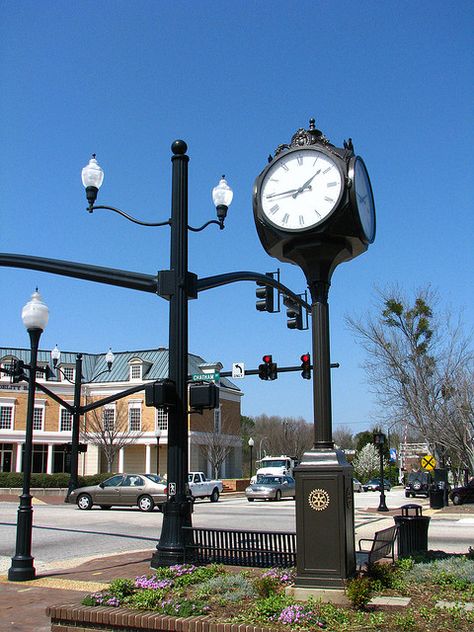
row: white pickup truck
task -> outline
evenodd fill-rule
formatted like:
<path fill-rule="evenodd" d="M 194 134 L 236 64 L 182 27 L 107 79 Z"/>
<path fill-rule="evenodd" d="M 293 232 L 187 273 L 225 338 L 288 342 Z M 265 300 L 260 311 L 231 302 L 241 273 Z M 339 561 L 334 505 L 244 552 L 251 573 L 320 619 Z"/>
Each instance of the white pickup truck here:
<path fill-rule="evenodd" d="M 224 486 L 221 480 L 210 480 L 206 478 L 203 472 L 188 472 L 188 481 L 190 493 L 193 499 L 200 498 L 209 497 L 211 502 L 217 502 Z"/>

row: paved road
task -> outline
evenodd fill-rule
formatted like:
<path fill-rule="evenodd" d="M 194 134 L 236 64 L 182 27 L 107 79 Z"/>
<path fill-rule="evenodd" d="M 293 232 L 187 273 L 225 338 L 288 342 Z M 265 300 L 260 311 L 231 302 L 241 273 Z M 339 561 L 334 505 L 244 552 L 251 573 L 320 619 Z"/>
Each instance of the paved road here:
<path fill-rule="evenodd" d="M 80 511 L 74 506 L 62 504 L 34 504 L 32 552 L 37 570 L 62 566 L 78 562 L 78 558 L 86 558 L 134 550 L 153 550 L 161 532 L 162 514 L 156 511 L 146 514 L 134 508 L 112 509 L 108 511 L 94 508 L 90 511 Z M 193 525 L 200 526 L 289 531 L 295 530 L 295 504 L 293 500 L 284 500 L 278 503 L 270 502 L 260 502 L 248 503 L 243 496 L 223 496 L 218 503 L 210 503 L 206 500 L 196 502 L 193 517 Z M 442 514 L 432 518 L 429 530 L 429 548 L 455 552 L 466 552 L 469 546 L 474 546 L 474 514 L 463 517 Z M 371 537 L 374 531 L 394 523 L 392 515 L 374 511 L 379 503 L 379 493 L 367 493 L 355 494 L 355 516 L 356 538 Z M 0 573 L 4 573 L 9 567 L 15 549 L 17 502 L 0 502 Z M 425 514 L 430 514 L 429 504 L 425 499 L 407 500 L 400 489 L 386 493 L 387 506 L 391 509 L 410 502 L 422 505 Z"/>

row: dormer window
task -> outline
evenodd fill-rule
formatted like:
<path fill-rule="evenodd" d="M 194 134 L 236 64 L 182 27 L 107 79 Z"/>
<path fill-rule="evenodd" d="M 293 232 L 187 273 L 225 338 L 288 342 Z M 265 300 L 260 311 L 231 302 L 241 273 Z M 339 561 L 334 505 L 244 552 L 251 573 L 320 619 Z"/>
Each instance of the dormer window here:
<path fill-rule="evenodd" d="M 75 368 L 72 366 L 61 366 L 61 371 L 60 373 L 61 377 L 61 381 L 72 382 L 74 382 L 75 378 Z"/>
<path fill-rule="evenodd" d="M 130 381 L 134 381 L 138 382 L 142 380 L 142 370 L 143 366 L 141 362 L 139 363 L 135 363 L 130 365 Z"/>

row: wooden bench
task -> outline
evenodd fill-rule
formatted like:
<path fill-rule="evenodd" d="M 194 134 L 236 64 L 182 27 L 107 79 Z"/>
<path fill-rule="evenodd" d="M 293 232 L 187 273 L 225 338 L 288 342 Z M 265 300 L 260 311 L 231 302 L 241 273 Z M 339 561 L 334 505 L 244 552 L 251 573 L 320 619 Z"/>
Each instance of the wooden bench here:
<path fill-rule="evenodd" d="M 363 538 L 359 540 L 359 549 L 356 553 L 356 567 L 360 570 L 363 566 L 367 566 L 384 558 L 390 558 L 395 562 L 394 547 L 395 541 L 397 537 L 398 528 L 395 524 L 394 526 L 376 532 L 373 539 L 365 539 Z M 361 542 L 371 542 L 371 549 L 362 549 Z"/>

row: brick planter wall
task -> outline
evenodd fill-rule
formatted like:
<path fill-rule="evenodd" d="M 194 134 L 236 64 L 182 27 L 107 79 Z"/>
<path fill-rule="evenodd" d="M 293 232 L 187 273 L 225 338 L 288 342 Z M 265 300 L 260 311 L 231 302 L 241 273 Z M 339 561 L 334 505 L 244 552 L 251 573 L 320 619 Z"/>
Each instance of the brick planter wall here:
<path fill-rule="evenodd" d="M 272 628 L 243 624 L 220 623 L 208 616 L 202 616 L 179 618 L 159 614 L 155 612 L 117 608 L 103 606 L 91 607 L 72 604 L 47 607 L 46 612 L 51 619 L 51 632 L 139 632 L 149 630 L 157 632 L 272 632 Z"/>

